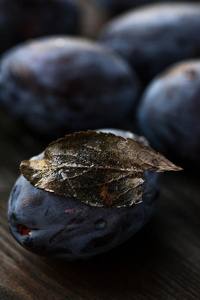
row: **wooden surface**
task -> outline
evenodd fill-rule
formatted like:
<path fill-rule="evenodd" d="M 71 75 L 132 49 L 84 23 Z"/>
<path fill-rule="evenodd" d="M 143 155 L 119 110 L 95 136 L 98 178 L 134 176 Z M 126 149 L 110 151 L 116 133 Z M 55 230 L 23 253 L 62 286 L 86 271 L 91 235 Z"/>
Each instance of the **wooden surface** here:
<path fill-rule="evenodd" d="M 200 176 L 182 172 L 165 175 L 161 194 L 153 217 L 145 227 L 129 241 L 114 250 L 86 261 L 69 262 L 36 256 L 22 248 L 14 239 L 9 232 L 6 219 L 7 209 L 7 201 L 12 187 L 19 174 L 18 166 L 21 160 L 27 159 L 43 150 L 48 142 L 34 138 L 23 132 L 3 113 L 0 117 L 0 296 L 0 300 L 25 299 L 42 299 L 55 300 L 73 299 L 77 300 L 84 299 L 108 299 L 115 300 L 119 299 L 148 300 L 157 300 L 174 299 L 181 300 L 200 299 Z"/>

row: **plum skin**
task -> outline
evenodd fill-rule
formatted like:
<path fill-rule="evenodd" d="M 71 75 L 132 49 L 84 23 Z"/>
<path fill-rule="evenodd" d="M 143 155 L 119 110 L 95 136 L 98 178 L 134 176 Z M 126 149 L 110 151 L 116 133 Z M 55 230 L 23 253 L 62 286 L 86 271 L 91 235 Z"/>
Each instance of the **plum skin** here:
<path fill-rule="evenodd" d="M 200 5 L 196 3 L 165 3 L 145 6 L 122 15 L 108 23 L 102 31 L 100 35 L 100 42 L 109 47 L 128 61 L 137 73 L 144 84 L 146 84 L 156 75 L 170 65 L 176 62 L 189 58 L 198 57 L 200 53 L 200 40 L 199 36 L 200 26 Z"/>
<path fill-rule="evenodd" d="M 59 37 L 43 38 L 27 43 L 18 46 L 9 51 L 2 57 L 0 74 L 0 101 L 7 109 L 11 115 L 35 131 L 48 136 L 56 136 L 70 132 L 108 126 L 117 126 L 122 122 L 131 114 L 140 92 L 140 84 L 136 74 L 131 69 L 126 62 L 112 53 L 111 51 L 102 46 L 87 40 L 61 36 Z"/>
<path fill-rule="evenodd" d="M 69 260 L 89 258 L 93 256 L 107 251 L 113 248 L 127 240 L 143 226 L 149 219 L 153 211 L 160 186 L 160 174 L 153 172 L 146 171 L 144 174 L 145 183 L 143 185 L 143 202 L 128 208 L 121 208 L 107 209 L 99 207 L 95 207 L 85 204 L 74 198 L 68 198 L 60 196 L 33 187 L 21 174 L 14 186 L 10 196 L 8 210 L 8 220 L 10 231 L 18 242 L 28 250 L 41 255 L 50 256 Z"/>
<path fill-rule="evenodd" d="M 195 169 L 200 167 L 200 143 L 199 139 L 200 133 L 200 103 L 199 99 L 200 85 L 200 60 L 189 60 L 173 65 L 158 76 L 149 84 L 143 95 L 136 114 L 138 126 L 140 128 L 140 132 L 148 138 L 153 148 L 163 153 L 185 168 Z"/>
<path fill-rule="evenodd" d="M 95 255 L 109 250 L 122 243 L 129 238 L 141 228 L 147 221 L 153 210 L 155 203 L 154 198 L 158 195 L 153 190 L 150 195 L 143 196 L 143 202 L 130 208 L 112 209 L 108 209 L 93 207 L 82 203 L 74 198 L 67 198 L 51 194 L 35 188 L 21 175 L 16 183 L 9 201 L 9 208 L 8 217 L 10 230 L 17 241 L 27 249 L 38 254 L 62 258 L 70 260 L 80 258 L 88 258 Z M 17 227 L 22 224 L 31 229 L 30 234 L 21 235 Z M 147 175 L 147 182 L 149 179 L 150 175 Z"/>

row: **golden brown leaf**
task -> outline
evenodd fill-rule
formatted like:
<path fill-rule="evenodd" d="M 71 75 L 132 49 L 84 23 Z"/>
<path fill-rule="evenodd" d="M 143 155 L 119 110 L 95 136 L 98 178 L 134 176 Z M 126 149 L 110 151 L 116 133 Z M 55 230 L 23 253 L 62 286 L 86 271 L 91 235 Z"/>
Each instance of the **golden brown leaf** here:
<path fill-rule="evenodd" d="M 159 153 L 135 140 L 131 139 L 125 139 L 110 133 L 88 131 L 86 132 L 79 132 L 69 135 L 50 144 L 46 149 L 42 158 L 34 160 L 22 161 L 20 168 L 23 175 L 30 183 L 36 187 L 59 195 L 63 195 L 67 197 L 75 197 L 81 201 L 90 205 L 109 208 L 116 207 L 127 207 L 142 201 L 142 185 L 144 181 L 142 178 L 143 173 L 147 170 L 159 172 L 170 171 L 178 171 L 182 169 L 176 166 Z"/>

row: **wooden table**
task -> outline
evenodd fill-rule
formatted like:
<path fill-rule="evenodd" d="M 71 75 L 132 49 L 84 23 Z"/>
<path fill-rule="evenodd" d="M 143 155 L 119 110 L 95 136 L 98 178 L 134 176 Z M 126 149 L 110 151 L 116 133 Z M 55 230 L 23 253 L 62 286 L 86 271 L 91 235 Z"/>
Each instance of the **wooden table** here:
<path fill-rule="evenodd" d="M 130 240 L 118 248 L 90 260 L 71 262 L 37 256 L 23 249 L 14 239 L 9 232 L 6 219 L 7 209 L 7 201 L 12 187 L 19 174 L 19 164 L 21 160 L 26 159 L 42 151 L 48 142 L 29 135 L 14 124 L 3 112 L 0 116 L 0 300 L 7 300 L 28 299 L 39 300 L 46 299 L 50 300 L 79 299 L 98 300 L 103 299 L 110 300 L 124 299 L 143 300 L 167 300 L 171 299 L 184 300 L 200 300 L 200 176 L 184 172 L 174 173 L 169 173 L 165 176 L 162 191 L 153 217 L 143 229 Z"/>

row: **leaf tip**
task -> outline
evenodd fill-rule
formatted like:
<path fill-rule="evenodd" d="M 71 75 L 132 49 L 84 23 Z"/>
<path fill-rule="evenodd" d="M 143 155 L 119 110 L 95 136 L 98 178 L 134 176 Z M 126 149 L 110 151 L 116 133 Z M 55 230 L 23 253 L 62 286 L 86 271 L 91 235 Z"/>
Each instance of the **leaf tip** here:
<path fill-rule="evenodd" d="M 171 163 L 167 165 L 165 169 L 165 171 L 176 171 L 174 172 L 178 171 L 182 171 L 184 169 L 182 167 L 178 166 L 173 163 L 169 161 Z"/>

